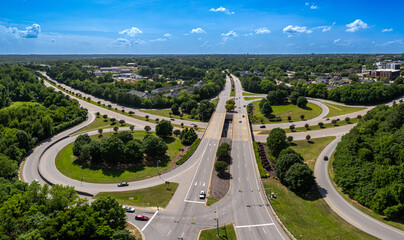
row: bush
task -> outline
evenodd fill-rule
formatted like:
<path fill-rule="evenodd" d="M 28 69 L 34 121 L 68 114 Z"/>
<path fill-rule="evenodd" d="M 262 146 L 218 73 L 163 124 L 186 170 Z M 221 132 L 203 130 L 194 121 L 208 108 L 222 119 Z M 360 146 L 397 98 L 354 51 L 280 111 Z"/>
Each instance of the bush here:
<path fill-rule="evenodd" d="M 228 168 L 228 164 L 226 162 L 222 161 L 217 161 L 214 166 L 215 167 L 215 171 L 219 173 L 220 174 L 225 172 Z"/>
<path fill-rule="evenodd" d="M 275 170 L 278 177 L 281 181 L 284 185 L 285 183 L 285 176 L 290 167 L 296 163 L 300 163 L 302 164 L 303 162 L 301 158 L 295 154 L 289 154 L 286 154 L 279 158 L 275 166 Z"/>
<path fill-rule="evenodd" d="M 199 144 L 201 140 L 200 138 L 197 138 L 191 146 L 185 155 L 175 163 L 178 165 L 180 165 L 184 163 L 194 152 Z"/>
<path fill-rule="evenodd" d="M 261 178 L 265 178 L 267 177 L 266 172 L 262 165 L 261 161 L 259 157 L 258 148 L 257 142 L 253 142 L 254 149 L 256 162 L 257 162 L 259 173 Z"/>
<path fill-rule="evenodd" d="M 296 193 L 303 194 L 308 192 L 313 187 L 315 182 L 315 177 L 313 176 L 313 172 L 306 164 L 298 163 L 294 163 L 288 170 L 285 174 L 284 179 L 285 185 L 292 191 Z"/>

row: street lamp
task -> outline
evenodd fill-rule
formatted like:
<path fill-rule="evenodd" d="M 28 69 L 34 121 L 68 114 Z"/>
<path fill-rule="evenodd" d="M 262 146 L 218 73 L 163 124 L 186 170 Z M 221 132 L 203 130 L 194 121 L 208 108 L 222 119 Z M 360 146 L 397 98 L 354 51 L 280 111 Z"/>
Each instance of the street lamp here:
<path fill-rule="evenodd" d="M 83 165 L 80 165 L 81 173 L 81 187 L 82 185 L 83 179 L 82 166 Z"/>

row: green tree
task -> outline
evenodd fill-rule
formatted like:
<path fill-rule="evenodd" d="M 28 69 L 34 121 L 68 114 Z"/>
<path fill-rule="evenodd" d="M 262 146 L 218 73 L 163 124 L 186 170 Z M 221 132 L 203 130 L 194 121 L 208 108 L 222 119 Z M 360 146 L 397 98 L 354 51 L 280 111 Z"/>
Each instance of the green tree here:
<path fill-rule="evenodd" d="M 125 228 L 126 222 L 126 215 L 125 211 L 119 203 L 112 197 L 108 196 L 109 197 L 102 197 L 92 202 L 91 207 L 93 210 L 99 212 L 103 219 L 105 219 L 107 223 L 111 228 L 120 230 Z"/>
<path fill-rule="evenodd" d="M 132 125 L 129 127 L 132 133 L 134 132 L 135 127 Z"/>
<path fill-rule="evenodd" d="M 311 190 L 315 183 L 315 178 L 313 175 L 313 171 L 305 164 L 299 163 L 295 163 L 289 168 L 285 174 L 284 181 L 287 187 L 292 191 L 296 193 L 302 194 L 306 193 Z"/>
<path fill-rule="evenodd" d="M 144 129 L 148 134 L 151 129 L 151 127 L 149 126 L 145 126 Z"/>
<path fill-rule="evenodd" d="M 126 144 L 130 141 L 133 140 L 133 134 L 132 136 L 131 132 L 127 131 L 122 131 L 124 132 L 121 132 L 115 135 L 114 137 L 116 137 L 122 140 L 124 144 Z"/>
<path fill-rule="evenodd" d="M 306 135 L 306 140 L 309 142 L 311 138 L 311 136 L 310 135 Z"/>
<path fill-rule="evenodd" d="M 126 143 L 124 150 L 125 159 L 129 162 L 132 163 L 140 163 L 143 158 L 143 154 L 142 145 L 140 141 L 136 139 L 134 140 L 132 140 Z"/>
<path fill-rule="evenodd" d="M 324 127 L 324 123 L 323 122 L 319 122 L 318 125 L 321 129 L 322 128 Z"/>
<path fill-rule="evenodd" d="M 290 100 L 292 104 L 296 105 L 297 103 L 297 99 L 302 95 L 298 92 L 295 91 L 291 93 L 289 97 Z"/>
<path fill-rule="evenodd" d="M 194 130 L 195 129 L 189 128 L 191 129 L 185 128 L 181 134 L 181 143 L 185 145 L 191 145 L 198 137 Z"/>
<path fill-rule="evenodd" d="M 162 137 L 167 137 L 172 135 L 173 127 L 170 121 L 165 120 L 161 120 L 156 126 L 156 135 Z"/>
<path fill-rule="evenodd" d="M 277 162 L 275 166 L 275 170 L 278 177 L 281 181 L 284 185 L 285 183 L 285 176 L 290 167 L 296 163 L 300 163 L 302 164 L 303 162 L 299 156 L 295 154 L 289 154 L 286 154 L 279 158 L 278 158 Z"/>
<path fill-rule="evenodd" d="M 99 130 L 98 128 L 98 132 L 101 137 L 103 132 L 103 129 L 100 128 Z"/>
<path fill-rule="evenodd" d="M 286 140 L 286 134 L 284 130 L 280 128 L 274 128 L 270 133 L 267 139 L 267 146 L 268 148 L 275 157 L 277 157 L 282 150 L 288 147 L 288 143 Z"/>
<path fill-rule="evenodd" d="M 349 80 L 353 80 L 351 81 L 355 82 L 359 80 L 359 76 L 355 74 L 351 74 L 348 76 Z"/>
<path fill-rule="evenodd" d="M 177 129 L 173 131 L 173 133 L 176 137 L 180 136 L 181 132 L 181 130 Z"/>
<path fill-rule="evenodd" d="M 87 135 L 89 134 L 81 134 L 83 135 L 79 135 L 76 139 L 73 146 L 73 153 L 75 156 L 79 156 L 81 151 L 82 146 L 83 146 L 91 142 L 91 138 Z"/>
<path fill-rule="evenodd" d="M 214 164 L 215 170 L 215 171 L 219 173 L 220 174 L 224 173 L 228 168 L 228 164 L 226 162 L 222 161 L 216 161 L 215 166 Z"/>
<path fill-rule="evenodd" d="M 135 238 L 129 231 L 125 230 L 119 230 L 117 231 L 111 236 L 111 240 L 136 240 Z"/>
<path fill-rule="evenodd" d="M 146 135 L 142 143 L 144 151 L 145 154 L 150 157 L 160 157 L 165 156 L 165 154 L 168 149 L 167 145 L 166 144 L 162 138 L 151 135 Z"/>
<path fill-rule="evenodd" d="M 203 121 L 208 121 L 213 113 L 214 111 L 214 104 L 210 102 L 207 100 L 202 100 L 199 105 L 198 110 L 199 108 L 199 118 Z"/>
<path fill-rule="evenodd" d="M 120 128 L 116 126 L 112 129 L 116 132 L 114 133 L 117 134 L 119 129 Z"/>
<path fill-rule="evenodd" d="M 308 101 L 306 97 L 302 96 L 300 96 L 297 100 L 297 106 L 301 108 L 306 108 L 307 106 Z"/>
<path fill-rule="evenodd" d="M 125 145 L 123 141 L 120 139 L 116 137 L 108 137 L 110 138 L 103 139 L 101 145 L 101 154 L 103 159 L 110 164 L 116 164 L 120 162 L 123 158 L 123 154 Z"/>
<path fill-rule="evenodd" d="M 171 106 L 171 110 L 174 115 L 179 115 L 180 114 L 179 109 L 179 105 L 176 103 L 175 103 Z"/>
<path fill-rule="evenodd" d="M 227 159 L 230 155 L 229 156 L 230 145 L 227 143 L 225 142 L 221 144 L 218 148 L 216 154 L 217 157 L 223 159 Z"/>

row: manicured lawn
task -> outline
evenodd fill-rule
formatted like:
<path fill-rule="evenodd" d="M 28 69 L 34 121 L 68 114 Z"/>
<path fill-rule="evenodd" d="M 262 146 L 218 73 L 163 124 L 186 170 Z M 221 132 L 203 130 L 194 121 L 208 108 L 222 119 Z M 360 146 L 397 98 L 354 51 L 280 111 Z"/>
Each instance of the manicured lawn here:
<path fill-rule="evenodd" d="M 112 128 L 116 126 L 121 127 L 128 127 L 133 125 L 126 123 L 125 122 L 122 126 L 117 120 L 113 126 L 110 121 L 110 118 L 104 119 L 101 115 L 98 119 L 97 116 L 94 121 L 89 125 L 74 134 L 79 134 L 81 133 L 88 132 L 100 129 Z"/>
<path fill-rule="evenodd" d="M 215 105 L 215 109 L 218 103 L 219 99 L 220 98 L 217 98 L 209 101 Z"/>
<path fill-rule="evenodd" d="M 200 122 L 200 120 L 196 119 L 192 119 L 189 114 L 183 114 L 183 115 L 182 119 L 179 115 L 175 115 L 173 114 L 170 116 L 171 109 L 158 109 L 154 110 L 142 110 L 142 112 L 143 112 L 156 115 L 170 118 L 181 119 L 193 121 L 197 121 Z"/>
<path fill-rule="evenodd" d="M 166 207 L 174 194 L 178 186 L 178 183 L 170 182 L 168 190 L 166 184 L 163 184 L 148 188 L 136 190 L 129 191 L 115 192 L 102 192 L 98 193 L 95 197 L 96 199 L 105 196 L 111 196 L 115 198 L 118 202 L 125 205 L 129 205 L 141 207 L 154 207 L 158 206 L 162 208 Z"/>
<path fill-rule="evenodd" d="M 139 229 L 134 226 L 134 225 L 127 223 L 126 227 L 124 228 L 127 230 L 134 236 L 136 240 L 142 240 L 142 236 Z"/>
<path fill-rule="evenodd" d="M 324 122 L 323 128 L 321 128 L 317 125 L 310 125 L 308 129 L 304 128 L 306 127 L 301 127 L 295 128 L 293 132 L 307 132 L 309 133 L 310 131 L 324 129 L 329 128 L 338 127 L 350 124 L 358 123 L 359 122 L 357 118 L 352 118 L 348 124 L 343 118 L 341 122 L 340 120 L 336 125 L 333 125 L 330 121 Z M 257 133 L 260 135 L 264 135 L 269 134 L 271 130 L 262 130 Z M 292 131 L 288 128 L 286 129 L 284 129 L 286 133 L 292 133 Z"/>
<path fill-rule="evenodd" d="M 212 205 L 220 200 L 221 199 L 217 198 L 208 197 L 207 200 L 206 204 L 207 206 L 211 206 Z"/>
<path fill-rule="evenodd" d="M 125 181 L 134 181 L 157 176 L 157 164 L 152 160 L 148 165 L 137 166 L 125 169 L 109 169 L 93 167 L 83 167 L 82 171 L 83 181 L 97 183 L 115 183 Z M 76 158 L 73 154 L 73 147 L 74 143 L 71 143 L 60 150 L 56 157 L 55 162 L 57 169 L 63 174 L 69 177 L 77 180 L 81 180 L 81 170 L 79 165 L 75 163 Z M 169 157 L 170 161 L 161 162 L 159 164 L 159 172 L 160 172 L 170 169 L 170 162 L 179 153 L 179 148 L 183 147 L 179 139 L 175 138 L 169 138 L 165 140 L 168 146 L 167 154 Z M 134 131 L 134 139 L 143 139 L 146 134 L 144 131 Z M 112 136 L 113 132 L 103 133 L 103 137 Z M 100 136 L 97 134 L 90 137 L 93 139 L 96 139 Z"/>
<path fill-rule="evenodd" d="M 264 179 L 263 182 L 265 188 L 270 188 L 277 198 L 271 201 L 272 206 L 283 223 L 290 232 L 298 239 L 309 239 L 313 240 L 332 239 L 348 239 L 352 240 L 357 239 L 378 239 L 365 233 L 345 221 L 334 212 L 321 197 L 320 193 L 315 189 L 306 200 L 302 198 L 290 191 L 277 180 L 271 178 L 269 179 Z M 268 189 L 266 194 L 269 194 Z"/>
<path fill-rule="evenodd" d="M 199 240 L 212 240 L 216 239 L 221 240 L 236 240 L 237 238 L 233 224 L 229 224 L 224 226 L 219 227 L 219 229 L 220 237 L 217 236 L 217 229 L 215 228 L 204 230 L 202 230 L 200 236 L 199 235 Z"/>
<path fill-rule="evenodd" d="M 231 91 L 230 97 L 235 97 L 235 91 Z"/>
<path fill-rule="evenodd" d="M 290 147 L 297 152 L 299 152 L 305 160 L 305 161 L 311 169 L 314 169 L 314 165 L 316 160 L 318 156 L 321 152 L 329 143 L 335 139 L 335 136 L 330 136 L 326 137 L 311 139 L 309 143 L 307 140 L 297 140 L 292 142 L 294 145 Z"/>
<path fill-rule="evenodd" d="M 358 107 L 342 106 L 325 102 L 322 103 L 327 106 L 329 109 L 329 114 L 325 117 L 331 117 L 343 115 L 359 111 L 366 109 L 367 108 L 362 107 Z"/>
<path fill-rule="evenodd" d="M 314 104 L 310 103 L 307 104 L 307 109 L 303 109 L 298 107 L 297 106 L 292 104 L 272 106 L 273 112 L 272 114 L 276 116 L 277 117 L 281 117 L 282 120 L 277 122 L 271 122 L 267 117 L 262 114 L 259 108 L 259 101 L 258 101 L 251 103 L 254 107 L 255 111 L 255 115 L 257 116 L 258 120 L 257 124 L 261 123 L 261 119 L 263 119 L 264 124 L 269 123 L 273 123 L 288 122 L 287 118 L 291 115 L 292 121 L 301 121 L 300 115 L 305 115 L 305 120 L 311 119 L 321 114 L 322 110 L 320 107 Z"/>
<path fill-rule="evenodd" d="M 266 95 L 267 94 L 253 93 L 244 92 L 243 91 L 242 96 L 260 96 L 265 97 Z"/>
<path fill-rule="evenodd" d="M 245 97 L 243 98 L 247 101 L 252 100 L 265 98 L 263 97 Z"/>
<path fill-rule="evenodd" d="M 359 203 L 357 201 L 353 201 L 347 194 L 343 193 L 341 188 L 334 182 L 334 177 L 335 177 L 332 165 L 334 160 L 334 152 L 331 156 L 329 161 L 328 170 L 330 178 L 334 186 L 341 195 L 342 196 L 350 203 L 355 207 L 366 214 L 384 223 L 401 230 L 404 230 L 404 225 L 401 223 L 399 223 L 385 219 L 384 217 L 374 212 L 370 209 L 363 206 Z"/>

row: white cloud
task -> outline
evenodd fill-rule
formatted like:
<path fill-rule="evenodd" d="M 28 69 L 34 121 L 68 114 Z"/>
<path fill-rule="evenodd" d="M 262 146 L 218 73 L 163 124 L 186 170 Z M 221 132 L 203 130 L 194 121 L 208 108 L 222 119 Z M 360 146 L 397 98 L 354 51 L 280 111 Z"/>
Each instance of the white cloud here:
<path fill-rule="evenodd" d="M 248 34 L 244 34 L 244 36 L 253 36 L 255 34 L 251 33 L 246 33 Z"/>
<path fill-rule="evenodd" d="M 173 36 L 169 33 L 167 33 L 162 36 L 166 37 L 171 37 Z"/>
<path fill-rule="evenodd" d="M 236 32 L 232 30 L 227 33 L 222 33 L 221 36 L 229 37 L 230 36 L 237 37 L 238 36 Z"/>
<path fill-rule="evenodd" d="M 24 30 L 19 30 L 18 28 L 14 27 L 7 27 L 0 25 L 0 31 L 3 32 L 14 35 L 15 37 L 30 38 L 38 38 L 41 32 L 41 28 L 40 25 L 36 24 L 31 25 L 33 26 L 29 26 Z"/>
<path fill-rule="evenodd" d="M 130 46 L 131 44 L 131 42 L 127 39 L 123 38 L 119 38 L 116 40 L 116 44 L 117 43 L 120 45 Z"/>
<path fill-rule="evenodd" d="M 225 8 L 221 6 L 220 7 L 215 9 L 213 8 L 212 8 L 208 11 L 217 12 L 222 12 L 228 15 L 231 15 L 235 13 L 234 11 L 230 12 L 230 10 Z"/>
<path fill-rule="evenodd" d="M 391 28 L 387 29 L 383 29 L 382 32 L 390 32 L 394 30 Z"/>
<path fill-rule="evenodd" d="M 199 27 L 198 28 L 192 29 L 190 33 L 194 34 L 193 33 L 199 34 L 206 33 L 206 31 Z"/>
<path fill-rule="evenodd" d="M 345 30 L 348 32 L 355 32 L 361 29 L 365 29 L 369 28 L 367 24 L 361 20 L 359 19 L 355 20 L 355 21 L 351 23 L 346 25 L 347 29 Z"/>
<path fill-rule="evenodd" d="M 335 44 L 339 43 L 341 40 L 342 39 L 336 39 L 332 42 Z"/>
<path fill-rule="evenodd" d="M 317 6 L 313 4 L 314 5 L 311 5 L 310 9 L 315 10 L 313 9 L 318 9 L 318 6 Z"/>
<path fill-rule="evenodd" d="M 395 40 L 393 41 L 389 41 L 382 44 L 380 45 L 385 46 L 386 46 L 394 44 L 400 44 L 404 42 L 401 40 Z"/>
<path fill-rule="evenodd" d="M 168 40 L 164 38 L 156 38 L 158 39 L 153 39 L 149 41 L 151 42 L 163 42 Z"/>
<path fill-rule="evenodd" d="M 310 3 L 306 2 L 305 4 L 306 6 L 310 5 Z"/>
<path fill-rule="evenodd" d="M 303 27 L 290 25 L 283 29 L 283 33 L 288 34 L 288 37 L 290 37 L 294 34 L 305 33 L 310 34 L 308 33 L 312 33 L 312 30 L 308 29 L 307 27 Z"/>
<path fill-rule="evenodd" d="M 262 27 L 254 30 L 255 32 L 255 34 L 269 34 L 271 32 L 268 28 L 267 30 L 267 27 Z"/>
<path fill-rule="evenodd" d="M 133 28 L 122 30 L 124 31 L 120 31 L 119 34 L 125 34 L 131 37 L 133 37 L 137 35 L 137 34 L 141 34 L 144 32 L 142 31 L 138 28 L 136 27 L 131 27 Z"/>

